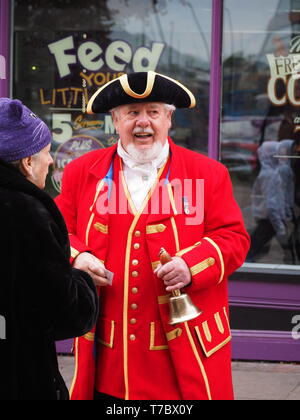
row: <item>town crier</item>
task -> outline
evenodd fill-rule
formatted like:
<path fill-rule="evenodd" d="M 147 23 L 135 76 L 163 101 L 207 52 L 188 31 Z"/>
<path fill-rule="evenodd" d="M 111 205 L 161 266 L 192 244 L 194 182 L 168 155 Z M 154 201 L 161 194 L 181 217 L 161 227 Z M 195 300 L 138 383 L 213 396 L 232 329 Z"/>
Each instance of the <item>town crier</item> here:
<path fill-rule="evenodd" d="M 111 112 L 119 140 L 115 146 L 89 153 L 69 164 L 64 171 L 62 190 L 56 201 L 65 218 L 69 230 L 74 267 L 87 270 L 98 287 L 101 311 L 97 324 L 93 330 L 75 341 L 76 363 L 75 375 L 71 391 L 71 399 L 174 400 L 233 399 L 227 277 L 243 264 L 249 248 L 249 238 L 244 226 L 241 212 L 233 196 L 232 186 L 227 169 L 220 163 L 200 154 L 175 145 L 168 136 L 173 112 L 178 108 L 193 108 L 196 103 L 194 95 L 182 84 L 166 76 L 150 71 L 123 75 L 100 88 L 88 102 L 88 114 Z M 174 325 L 170 321 L 170 295 L 185 292 L 201 314 L 190 320 L 183 319 Z M 162 246 L 172 258 L 165 264 L 160 263 L 159 254 Z"/>

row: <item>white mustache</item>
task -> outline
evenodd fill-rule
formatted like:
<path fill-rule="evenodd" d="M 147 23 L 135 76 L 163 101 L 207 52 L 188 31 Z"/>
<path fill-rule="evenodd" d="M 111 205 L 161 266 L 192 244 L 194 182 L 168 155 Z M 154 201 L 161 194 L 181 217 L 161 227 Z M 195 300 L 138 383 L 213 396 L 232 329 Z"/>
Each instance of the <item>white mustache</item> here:
<path fill-rule="evenodd" d="M 154 133 L 152 129 L 150 128 L 148 128 L 136 127 L 133 131 L 134 136 L 136 134 L 149 134 L 153 135 Z"/>

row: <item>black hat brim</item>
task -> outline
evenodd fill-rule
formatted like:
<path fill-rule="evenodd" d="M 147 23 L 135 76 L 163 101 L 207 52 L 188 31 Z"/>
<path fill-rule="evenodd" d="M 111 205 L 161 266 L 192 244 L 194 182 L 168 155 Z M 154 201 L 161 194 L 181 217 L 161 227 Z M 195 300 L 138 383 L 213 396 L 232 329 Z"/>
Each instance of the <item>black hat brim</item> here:
<path fill-rule="evenodd" d="M 140 72 L 129 74 L 125 74 L 118 78 L 111 81 L 99 89 L 96 92 L 89 101 L 87 108 L 88 114 L 102 113 L 106 113 L 115 108 L 121 105 L 125 105 L 133 103 L 158 102 L 174 105 L 177 108 L 194 108 L 196 104 L 195 96 L 187 88 L 177 81 L 169 77 L 156 73 L 153 70 L 148 72 Z"/>

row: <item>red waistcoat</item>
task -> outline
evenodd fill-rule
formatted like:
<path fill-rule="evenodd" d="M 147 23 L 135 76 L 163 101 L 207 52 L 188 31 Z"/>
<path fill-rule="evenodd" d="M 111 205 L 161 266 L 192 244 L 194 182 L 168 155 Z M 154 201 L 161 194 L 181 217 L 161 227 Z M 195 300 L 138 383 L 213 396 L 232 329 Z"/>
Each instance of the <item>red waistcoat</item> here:
<path fill-rule="evenodd" d="M 171 156 L 162 176 L 163 180 L 152 194 L 151 205 L 143 214 L 123 214 L 124 206 L 124 181 L 115 147 L 90 153 L 68 165 L 64 174 L 62 192 L 56 201 L 64 216 L 69 230 L 73 259 L 81 252 L 89 251 L 103 261 L 108 269 L 115 273 L 113 285 L 100 290 L 101 311 L 97 329 L 83 337 L 76 339 L 76 370 L 71 393 L 72 399 L 92 399 L 94 389 L 125 399 L 233 399 L 231 371 L 230 344 L 231 338 L 228 315 L 227 277 L 242 264 L 249 248 L 249 238 L 244 226 L 241 213 L 233 197 L 231 182 L 225 167 L 219 163 L 194 152 L 175 146 L 170 139 Z M 192 284 L 186 290 L 195 304 L 204 312 L 194 320 L 173 326 L 169 325 L 169 311 L 168 298 L 162 281 L 152 273 L 158 262 L 158 254 L 162 246 L 171 254 L 182 257 L 189 267 L 192 275 Z"/>
<path fill-rule="evenodd" d="M 128 209 L 125 214 L 114 213 L 109 215 L 108 231 L 110 244 L 105 261 L 106 268 L 114 273 L 113 286 L 101 289 L 100 300 L 101 312 L 97 329 L 96 390 L 123 399 L 128 388 L 128 397 L 135 400 L 150 399 L 160 399 L 162 395 L 167 399 L 181 399 L 180 391 L 170 355 L 168 349 L 167 340 L 162 327 L 155 288 L 155 280 L 147 249 L 146 234 L 146 227 L 148 215 L 145 211 L 140 215 L 134 229 L 133 240 L 128 241 L 128 234 L 135 218 L 133 212 Z M 128 200 L 128 193 L 124 187 L 124 177 L 119 177 L 120 171 L 120 157 L 114 156 L 114 186 L 119 193 L 115 194 L 117 209 L 123 202 L 123 207 L 130 207 Z M 124 276 L 127 260 L 129 265 L 128 276 Z M 165 178 L 168 168 L 168 164 L 161 178 Z M 165 376 L 162 372 L 169 372 Z"/>

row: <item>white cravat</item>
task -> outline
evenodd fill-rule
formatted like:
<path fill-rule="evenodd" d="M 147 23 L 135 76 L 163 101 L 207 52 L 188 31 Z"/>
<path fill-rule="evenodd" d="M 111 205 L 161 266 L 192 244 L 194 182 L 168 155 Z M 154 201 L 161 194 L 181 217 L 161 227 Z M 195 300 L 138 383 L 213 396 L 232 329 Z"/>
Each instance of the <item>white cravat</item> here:
<path fill-rule="evenodd" d="M 158 171 L 167 161 L 169 154 L 169 144 L 167 140 L 159 156 L 152 161 L 144 164 L 138 163 L 126 152 L 122 146 L 121 142 L 119 139 L 117 153 L 122 158 L 124 166 L 124 174 L 129 192 L 137 210 L 140 210 L 144 199 L 156 180 Z"/>

